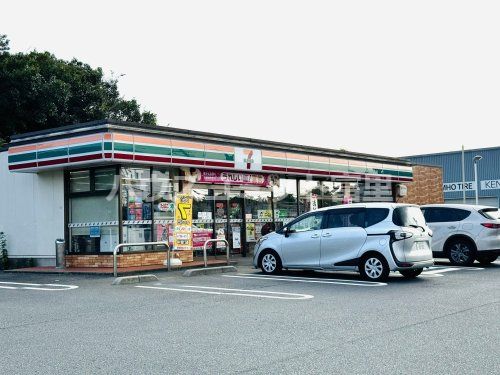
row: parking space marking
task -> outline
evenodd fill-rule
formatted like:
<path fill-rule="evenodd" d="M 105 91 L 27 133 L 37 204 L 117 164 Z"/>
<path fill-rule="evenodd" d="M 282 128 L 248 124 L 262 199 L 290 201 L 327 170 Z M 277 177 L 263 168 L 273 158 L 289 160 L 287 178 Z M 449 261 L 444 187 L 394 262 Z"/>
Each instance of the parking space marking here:
<path fill-rule="evenodd" d="M 236 289 L 215 287 L 199 286 L 187 285 L 189 286 L 182 286 L 177 288 L 153 286 L 134 286 L 137 288 L 162 290 L 183 292 L 216 295 L 226 295 L 246 297 L 266 298 L 270 299 L 291 300 L 305 300 L 314 298 L 314 296 L 306 294 L 302 294 L 256 290 Z"/>
<path fill-rule="evenodd" d="M 257 274 L 239 274 L 237 275 L 222 275 L 222 277 L 235 278 L 255 279 L 280 281 L 291 282 L 313 283 L 324 284 L 347 285 L 351 286 L 374 287 L 387 286 L 387 283 L 379 282 L 375 282 L 356 280 L 335 279 L 313 278 L 304 277 L 288 276 L 261 275 Z"/>
<path fill-rule="evenodd" d="M 49 291 L 60 291 L 73 290 L 79 287 L 75 285 L 51 284 L 39 284 L 31 283 L 9 282 L 0 282 L 0 289 L 20 290 L 21 289 L 26 290 Z"/>
<path fill-rule="evenodd" d="M 484 268 L 478 267 L 472 267 L 450 266 L 434 266 L 429 268 L 429 270 L 423 271 L 421 276 L 428 277 L 440 277 L 444 276 L 443 273 L 458 271 L 464 270 L 467 271 L 473 271 L 484 270 Z"/>

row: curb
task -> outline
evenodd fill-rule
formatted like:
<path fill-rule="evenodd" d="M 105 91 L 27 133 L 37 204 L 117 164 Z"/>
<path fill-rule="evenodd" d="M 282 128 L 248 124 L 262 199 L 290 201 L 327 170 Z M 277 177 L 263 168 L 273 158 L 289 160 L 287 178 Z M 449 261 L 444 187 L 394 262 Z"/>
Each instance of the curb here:
<path fill-rule="evenodd" d="M 122 285 L 138 283 L 145 282 L 150 282 L 157 281 L 159 280 L 157 276 L 150 274 L 146 275 L 142 275 L 130 276 L 118 277 L 113 281 L 112 285 Z"/>
<path fill-rule="evenodd" d="M 184 277 L 188 277 L 200 275 L 207 275 L 220 273 L 237 272 L 237 268 L 234 266 L 223 266 L 219 267 L 199 268 L 186 270 L 183 274 Z"/>

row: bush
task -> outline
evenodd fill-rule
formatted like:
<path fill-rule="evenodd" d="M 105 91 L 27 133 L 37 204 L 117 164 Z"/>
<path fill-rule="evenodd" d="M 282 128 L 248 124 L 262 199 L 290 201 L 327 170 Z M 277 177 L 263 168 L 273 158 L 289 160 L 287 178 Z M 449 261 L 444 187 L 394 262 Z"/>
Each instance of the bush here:
<path fill-rule="evenodd" d="M 7 238 L 4 232 L 0 232 L 0 252 L 2 268 L 4 269 L 8 269 L 8 265 L 9 265 L 8 261 L 7 242 Z"/>

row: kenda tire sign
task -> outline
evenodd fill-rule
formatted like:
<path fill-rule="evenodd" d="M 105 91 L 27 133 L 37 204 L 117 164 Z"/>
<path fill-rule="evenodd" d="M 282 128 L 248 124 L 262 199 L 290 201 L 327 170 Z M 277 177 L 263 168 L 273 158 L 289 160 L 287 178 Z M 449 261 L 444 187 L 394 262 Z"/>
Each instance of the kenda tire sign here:
<path fill-rule="evenodd" d="M 491 190 L 500 189 L 500 179 L 496 179 L 498 180 L 485 180 L 481 181 L 480 186 L 481 186 L 481 190 Z"/>

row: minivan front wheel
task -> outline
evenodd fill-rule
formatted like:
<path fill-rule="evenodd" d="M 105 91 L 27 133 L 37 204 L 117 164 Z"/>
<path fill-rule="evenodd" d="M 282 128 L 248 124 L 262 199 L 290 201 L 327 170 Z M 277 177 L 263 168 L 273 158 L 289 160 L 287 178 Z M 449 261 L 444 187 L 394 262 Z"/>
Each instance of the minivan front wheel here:
<path fill-rule="evenodd" d="M 371 254 L 362 259 L 359 269 L 360 274 L 363 279 L 371 281 L 383 281 L 387 279 L 389 275 L 390 271 L 389 267 L 385 259 L 381 255 Z"/>
<path fill-rule="evenodd" d="M 277 254 L 273 251 L 265 251 L 260 258 L 259 266 L 264 274 L 275 274 L 280 272 L 282 268 L 281 260 Z"/>

